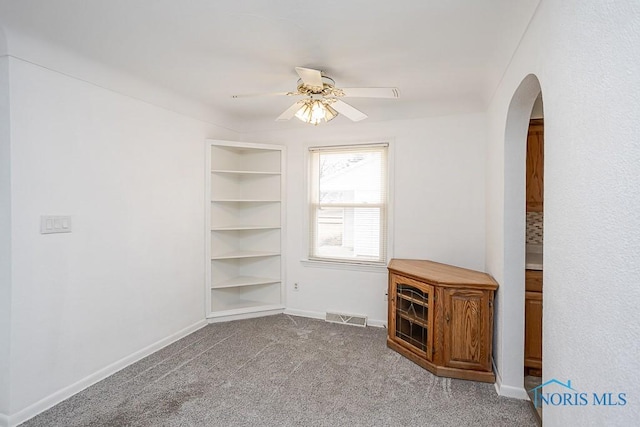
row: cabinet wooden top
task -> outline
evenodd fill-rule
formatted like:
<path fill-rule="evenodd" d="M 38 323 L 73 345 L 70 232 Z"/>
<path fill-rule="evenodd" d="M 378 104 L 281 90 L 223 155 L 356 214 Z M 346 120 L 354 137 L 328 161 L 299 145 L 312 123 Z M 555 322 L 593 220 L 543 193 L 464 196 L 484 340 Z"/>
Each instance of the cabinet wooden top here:
<path fill-rule="evenodd" d="M 399 274 L 434 284 L 455 286 L 462 285 L 493 290 L 497 289 L 498 285 L 496 281 L 488 274 L 481 272 L 426 260 L 392 259 L 388 266 L 388 270 Z"/>

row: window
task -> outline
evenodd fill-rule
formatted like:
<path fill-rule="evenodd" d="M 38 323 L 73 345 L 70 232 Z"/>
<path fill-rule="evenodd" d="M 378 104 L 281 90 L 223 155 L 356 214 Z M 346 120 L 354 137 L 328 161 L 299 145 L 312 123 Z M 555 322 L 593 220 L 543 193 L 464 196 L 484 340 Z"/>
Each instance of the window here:
<path fill-rule="evenodd" d="M 320 147 L 310 148 L 310 219 L 309 260 L 318 260 L 368 264 L 386 264 L 387 208 L 387 143 L 374 145 L 358 145 L 342 147 Z"/>

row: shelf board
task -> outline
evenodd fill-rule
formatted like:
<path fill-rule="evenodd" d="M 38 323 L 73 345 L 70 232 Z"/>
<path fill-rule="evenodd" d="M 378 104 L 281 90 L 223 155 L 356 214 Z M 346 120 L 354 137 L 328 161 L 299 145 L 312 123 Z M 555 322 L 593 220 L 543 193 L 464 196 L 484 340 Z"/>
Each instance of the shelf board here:
<path fill-rule="evenodd" d="M 216 202 L 231 203 L 229 202 L 254 203 L 277 203 L 282 201 L 278 199 L 212 199 L 211 201 L 212 203 Z"/>
<path fill-rule="evenodd" d="M 425 329 L 430 330 L 429 326 L 425 320 L 403 312 L 398 310 L 396 312 L 400 317 L 405 319 L 412 323 L 414 323 Z"/>
<path fill-rule="evenodd" d="M 412 302 L 420 306 L 425 307 L 430 307 L 430 305 L 428 301 L 423 300 L 415 298 L 405 294 L 398 292 L 397 295 L 400 298 L 407 301 Z"/>
<path fill-rule="evenodd" d="M 241 300 L 232 304 L 228 304 L 224 310 L 214 310 L 206 317 L 213 318 L 237 315 L 241 314 L 273 310 L 281 310 L 285 308 L 282 304 L 275 304 L 252 301 L 245 300 Z"/>
<path fill-rule="evenodd" d="M 226 226 L 212 227 L 210 231 L 229 231 L 250 230 L 264 230 L 281 229 L 281 226 L 261 226 L 255 225 L 251 226 Z"/>
<path fill-rule="evenodd" d="M 228 170 L 216 169 L 211 171 L 211 173 L 224 174 L 248 175 L 281 175 L 281 172 L 263 171 L 259 171 L 237 170 Z"/>
<path fill-rule="evenodd" d="M 235 251 L 223 254 L 217 255 L 212 255 L 211 259 L 216 260 L 233 259 L 246 258 L 265 257 L 280 256 L 280 252 L 264 251 Z"/>
<path fill-rule="evenodd" d="M 212 284 L 211 289 L 218 289 L 238 287 L 249 286 L 272 284 L 280 283 L 280 279 L 269 278 L 263 277 L 244 276 L 240 276 L 218 283 Z"/>

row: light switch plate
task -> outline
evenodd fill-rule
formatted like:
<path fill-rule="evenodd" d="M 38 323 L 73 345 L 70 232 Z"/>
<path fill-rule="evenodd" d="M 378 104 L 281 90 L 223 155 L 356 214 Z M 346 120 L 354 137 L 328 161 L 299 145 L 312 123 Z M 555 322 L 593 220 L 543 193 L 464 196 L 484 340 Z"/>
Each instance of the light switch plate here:
<path fill-rule="evenodd" d="M 64 233 L 68 233 L 72 232 L 71 216 L 41 216 L 41 234 Z"/>

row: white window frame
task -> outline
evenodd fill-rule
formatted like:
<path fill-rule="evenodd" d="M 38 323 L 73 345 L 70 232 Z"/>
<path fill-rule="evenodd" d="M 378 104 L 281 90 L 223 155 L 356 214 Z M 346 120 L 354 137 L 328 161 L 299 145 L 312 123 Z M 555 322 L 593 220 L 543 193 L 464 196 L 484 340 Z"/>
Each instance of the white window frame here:
<path fill-rule="evenodd" d="M 386 272 L 386 265 L 393 256 L 392 252 L 393 246 L 393 194 L 392 190 L 394 178 L 393 163 L 393 143 L 386 142 L 359 143 L 335 145 L 311 146 L 307 147 L 305 159 L 306 163 L 305 174 L 307 193 L 308 197 L 306 204 L 305 227 L 307 236 L 304 257 L 300 260 L 305 267 L 313 267 L 381 272 Z M 385 207 L 386 235 L 383 260 L 377 261 L 358 260 L 351 258 L 341 258 L 315 257 L 311 256 L 311 227 L 315 225 L 312 201 L 313 183 L 311 165 L 313 151 L 330 151 L 342 149 L 364 149 L 372 147 L 386 147 L 386 194 L 387 198 Z"/>

